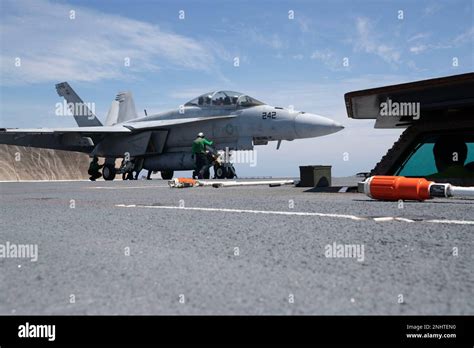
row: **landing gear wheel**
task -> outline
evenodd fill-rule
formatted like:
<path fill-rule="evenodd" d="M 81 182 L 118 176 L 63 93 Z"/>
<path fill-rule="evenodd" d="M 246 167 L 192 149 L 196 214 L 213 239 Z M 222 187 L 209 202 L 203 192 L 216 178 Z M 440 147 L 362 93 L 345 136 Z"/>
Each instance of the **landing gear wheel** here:
<path fill-rule="evenodd" d="M 226 178 L 229 179 L 234 179 L 236 177 L 235 170 L 233 167 L 229 167 L 228 169 L 227 167 L 227 173 Z"/>
<path fill-rule="evenodd" d="M 170 170 L 164 170 L 166 171 L 161 171 L 161 176 L 163 180 L 171 180 L 173 178 L 174 172 Z"/>
<path fill-rule="evenodd" d="M 225 167 L 221 166 L 217 168 L 215 174 L 218 179 L 222 179 L 226 178 L 226 172 L 227 172 Z"/>
<path fill-rule="evenodd" d="M 114 180 L 116 173 L 115 167 L 111 165 L 105 165 L 103 168 L 102 173 L 103 179 L 109 181 Z"/>

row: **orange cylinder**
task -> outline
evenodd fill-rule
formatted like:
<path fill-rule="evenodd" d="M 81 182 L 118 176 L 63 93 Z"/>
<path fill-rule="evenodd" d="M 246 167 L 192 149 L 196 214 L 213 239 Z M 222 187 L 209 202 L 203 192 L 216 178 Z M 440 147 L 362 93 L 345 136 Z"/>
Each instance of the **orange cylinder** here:
<path fill-rule="evenodd" d="M 189 178 L 178 178 L 178 182 L 183 184 L 196 185 L 197 181 L 197 180 Z"/>
<path fill-rule="evenodd" d="M 422 178 L 409 178 L 397 176 L 372 176 L 370 183 L 370 196 L 375 199 L 384 200 L 425 200 L 430 198 L 430 186 L 432 182 Z"/>

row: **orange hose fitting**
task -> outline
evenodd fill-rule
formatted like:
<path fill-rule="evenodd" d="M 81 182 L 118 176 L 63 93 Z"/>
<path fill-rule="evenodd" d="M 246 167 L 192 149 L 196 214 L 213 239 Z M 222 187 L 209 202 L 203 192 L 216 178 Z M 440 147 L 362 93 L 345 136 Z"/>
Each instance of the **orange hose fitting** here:
<path fill-rule="evenodd" d="M 421 201 L 431 198 L 430 191 L 430 186 L 434 183 L 423 178 L 409 178 L 397 176 L 374 176 L 366 180 L 364 192 L 373 199 L 386 200 L 417 200 Z"/>

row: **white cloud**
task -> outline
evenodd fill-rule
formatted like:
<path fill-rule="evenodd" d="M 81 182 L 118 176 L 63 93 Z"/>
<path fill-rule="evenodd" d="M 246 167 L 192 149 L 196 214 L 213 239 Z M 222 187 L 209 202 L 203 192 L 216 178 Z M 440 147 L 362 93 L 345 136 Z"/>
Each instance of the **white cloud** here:
<path fill-rule="evenodd" d="M 314 60 L 318 60 L 320 61 L 327 67 L 331 70 L 335 71 L 343 69 L 348 69 L 347 67 L 343 67 L 342 62 L 342 58 L 337 57 L 337 56 L 332 50 L 325 48 L 327 49 L 313 51 L 310 58 Z"/>
<path fill-rule="evenodd" d="M 356 51 L 362 51 L 367 53 L 374 54 L 380 57 L 387 62 L 393 64 L 400 62 L 400 54 L 398 50 L 392 46 L 387 43 L 383 43 L 378 37 L 375 33 L 377 32 L 367 18 L 359 17 L 356 21 L 356 39 L 354 42 Z"/>
<path fill-rule="evenodd" d="M 333 60 L 334 58 L 334 53 L 328 49 L 324 49 L 326 50 L 317 50 L 312 53 L 311 58 L 311 59 L 315 59 L 320 60 L 324 62 L 328 62 Z"/>
<path fill-rule="evenodd" d="M 188 69 L 207 70 L 215 62 L 215 56 L 209 47 L 194 39 L 163 30 L 156 25 L 115 15 L 108 14 L 85 8 L 40 0 L 33 3 L 21 0 L 7 3 L 12 10 L 1 15 L 0 31 L 3 38 L 1 54 L 1 62 L 2 84 L 46 82 L 65 80 L 92 81 L 121 78 L 135 72 L 157 72 L 163 66 L 173 66 Z M 15 67 L 15 57 L 21 58 L 21 67 Z M 125 57 L 130 57 L 130 67 L 124 67 Z M 75 19 L 69 18 L 71 8 L 75 11 Z"/>
<path fill-rule="evenodd" d="M 429 37 L 431 35 L 428 33 L 418 33 L 408 39 L 407 42 L 417 41 L 425 39 Z"/>
<path fill-rule="evenodd" d="M 472 44 L 474 40 L 474 27 L 471 27 L 463 33 L 454 38 L 453 42 L 458 45 L 466 42 L 470 42 Z"/>
<path fill-rule="evenodd" d="M 424 44 L 418 44 L 411 47 L 409 49 L 411 53 L 418 54 L 430 50 L 445 49 L 462 46 L 467 43 L 472 43 L 474 40 L 474 27 L 472 27 L 450 40 L 446 40 L 443 42 Z"/>
<path fill-rule="evenodd" d="M 415 54 L 418 54 L 426 50 L 429 47 L 426 45 L 421 44 L 419 45 L 418 45 L 410 47 L 409 51 Z"/>

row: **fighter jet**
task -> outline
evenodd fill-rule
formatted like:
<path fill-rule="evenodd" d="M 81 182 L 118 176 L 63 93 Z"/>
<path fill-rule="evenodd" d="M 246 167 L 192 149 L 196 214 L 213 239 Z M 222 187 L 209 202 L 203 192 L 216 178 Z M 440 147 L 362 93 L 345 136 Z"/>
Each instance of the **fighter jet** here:
<path fill-rule="evenodd" d="M 111 106 L 104 125 L 66 82 L 55 85 L 58 93 L 64 97 L 79 127 L 65 128 L 42 128 L 34 129 L 0 128 L 0 143 L 5 144 L 82 152 L 87 154 L 91 157 L 96 156 L 105 158 L 102 174 L 105 180 L 113 180 L 116 174 L 128 166 L 124 165 L 120 168 L 116 168 L 116 159 L 124 158 L 123 163 L 129 161 L 142 164 L 141 168 L 153 171 L 160 171 L 163 179 L 171 179 L 175 171 L 193 170 L 195 166 L 191 149 L 192 144 L 198 133 L 202 132 L 210 139 L 214 141 L 214 149 L 218 151 L 253 150 L 254 146 L 267 144 L 271 141 L 278 141 L 277 150 L 283 140 L 291 141 L 297 139 L 317 137 L 334 133 L 344 128 L 341 124 L 319 115 L 268 105 L 243 93 L 231 91 L 217 91 L 206 93 L 180 106 L 176 109 L 142 117 L 138 117 L 131 92 L 119 93 Z"/>

